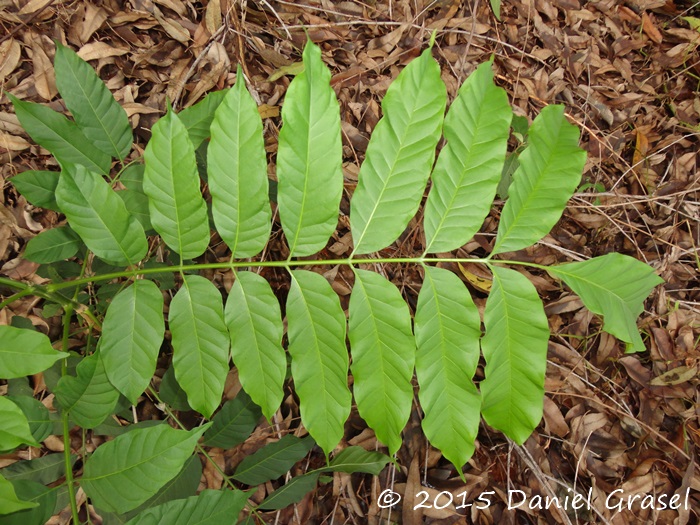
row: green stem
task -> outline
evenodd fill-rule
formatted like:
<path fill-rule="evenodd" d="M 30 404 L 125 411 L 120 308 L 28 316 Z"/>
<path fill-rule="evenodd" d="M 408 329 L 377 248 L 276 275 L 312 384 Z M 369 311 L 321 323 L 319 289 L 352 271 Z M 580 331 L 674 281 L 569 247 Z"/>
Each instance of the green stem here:
<path fill-rule="evenodd" d="M 65 473 L 73 522 L 76 525 L 80 524 L 71 460 L 71 449 L 70 430 L 69 415 L 67 410 L 61 410 L 61 416 L 63 432 Z M 72 306 L 64 307 L 63 325 L 62 348 L 63 352 L 68 352 L 69 348 L 68 343 L 70 332 L 70 322 L 73 311 Z M 67 375 L 67 358 L 62 361 L 61 374 L 63 378 Z"/>

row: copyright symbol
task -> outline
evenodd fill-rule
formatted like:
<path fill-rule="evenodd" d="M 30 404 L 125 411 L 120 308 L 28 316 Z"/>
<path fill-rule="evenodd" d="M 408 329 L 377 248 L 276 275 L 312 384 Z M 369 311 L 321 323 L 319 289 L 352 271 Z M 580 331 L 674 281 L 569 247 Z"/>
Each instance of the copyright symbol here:
<path fill-rule="evenodd" d="M 401 495 L 389 489 L 386 489 L 379 495 L 378 500 L 378 504 L 379 508 L 387 508 L 392 507 L 398 503 L 399 503 L 401 499 Z"/>

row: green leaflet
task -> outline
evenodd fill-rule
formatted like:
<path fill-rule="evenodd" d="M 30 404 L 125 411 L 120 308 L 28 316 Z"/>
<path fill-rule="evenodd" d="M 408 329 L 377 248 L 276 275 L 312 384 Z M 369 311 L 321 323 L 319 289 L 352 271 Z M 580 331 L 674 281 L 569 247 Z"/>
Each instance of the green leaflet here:
<path fill-rule="evenodd" d="M 26 418 L 29 425 L 30 431 L 36 442 L 40 443 L 46 439 L 51 433 L 53 426 L 48 409 L 38 400 L 31 396 L 31 391 L 29 395 L 11 395 L 6 397 L 19 406 Z"/>
<path fill-rule="evenodd" d="M 50 488 L 34 481 L 23 480 L 12 482 L 18 498 L 24 501 L 38 504 L 36 507 L 11 514 L 0 519 L 0 522 L 4 525 L 45 525 L 54 513 L 54 509 L 57 501 L 57 488 Z"/>
<path fill-rule="evenodd" d="M 349 337 L 351 345 L 352 361 L 351 369 L 354 380 L 354 393 L 360 415 L 376 433 L 378 439 L 388 446 L 390 454 L 396 453 L 401 445 L 401 432 L 409 418 L 413 394 L 412 380 L 416 349 L 411 327 L 411 318 L 407 305 L 396 287 L 380 275 L 369 271 L 355 269 L 355 284 L 351 295 L 349 309 Z"/>
<path fill-rule="evenodd" d="M 163 424 L 151 427 L 132 430 L 100 446 L 86 461 L 83 476 L 80 482 L 87 495 L 98 509 L 118 513 L 123 513 L 135 508 L 152 496 L 181 470 L 186 460 L 190 457 L 199 438 L 208 428 L 209 424 L 198 427 L 188 432 L 174 429 L 167 425 Z"/>
<path fill-rule="evenodd" d="M 246 440 L 254 430 L 261 416 L 260 409 L 242 388 L 234 399 L 227 401 L 214 417 L 212 426 L 204 436 L 205 445 L 228 449 L 232 448 Z"/>
<path fill-rule="evenodd" d="M 142 259 L 148 251 L 148 245 L 143 228 L 137 220 L 129 214 L 123 202 L 102 177 L 89 171 L 84 166 L 64 166 L 56 191 L 57 203 L 66 216 L 71 227 L 81 238 L 88 248 L 103 260 L 118 265 L 134 264 Z"/>
<path fill-rule="evenodd" d="M 386 247 L 398 238 L 418 209 L 435 157 L 435 151 L 441 132 L 446 102 L 446 88 L 440 77 L 440 67 L 432 56 L 432 48 L 428 48 L 407 66 L 390 86 L 382 102 L 383 117 L 373 131 L 359 175 L 358 184 L 351 201 L 351 229 L 355 245 L 354 253 L 371 253 Z"/>
<path fill-rule="evenodd" d="M 60 172 L 48 171 L 39 171 L 29 170 L 18 174 L 10 179 L 18 191 L 26 198 L 28 202 L 35 206 L 56 211 L 60 211 L 55 199 L 55 190 L 59 180 Z"/>
<path fill-rule="evenodd" d="M 542 303 L 535 288 L 523 274 L 511 269 L 493 266 L 493 287 L 487 300 L 484 315 L 485 335 L 482 340 L 482 349 L 486 364 L 484 371 L 485 377 L 480 384 L 482 399 L 482 413 L 487 423 L 505 434 L 519 444 L 523 444 L 538 424 L 542 416 L 549 327 Z"/>
<path fill-rule="evenodd" d="M 173 364 L 177 381 L 185 392 L 190 406 L 208 418 L 220 404 L 226 377 L 229 370 L 229 336 L 224 320 L 222 298 L 220 292 L 209 280 L 197 275 L 185 275 L 182 287 L 171 301 L 169 313 L 169 325 L 172 336 Z"/>
<path fill-rule="evenodd" d="M 61 377 L 55 390 L 56 398 L 60 407 L 68 412 L 72 421 L 84 428 L 93 428 L 101 424 L 114 410 L 120 394 L 108 380 L 103 362 L 99 351 L 81 360 L 76 369 L 77 377 L 68 375 Z"/>
<path fill-rule="evenodd" d="M 33 437 L 26 417 L 19 406 L 4 396 L 0 396 L 0 421 L 2 421 L 2 427 L 0 427 L 0 453 L 9 452 L 22 445 L 25 444 L 37 447 L 42 447 Z"/>
<path fill-rule="evenodd" d="M 251 455 L 245 457 L 238 466 L 234 474 L 233 479 L 251 486 L 255 486 L 280 477 L 290 470 L 295 463 L 305 457 L 314 445 L 313 439 L 309 436 L 301 439 L 291 434 L 286 434 L 278 441 L 270 443 Z"/>
<path fill-rule="evenodd" d="M 67 259 L 74 256 L 80 248 L 81 244 L 80 238 L 69 226 L 63 226 L 44 231 L 29 241 L 23 255 L 25 259 L 42 264 L 46 264 Z"/>
<path fill-rule="evenodd" d="M 215 115 L 216 110 L 229 91 L 227 88 L 219 91 L 211 92 L 204 97 L 200 102 L 182 110 L 178 114 L 179 119 L 186 128 L 194 149 L 197 150 L 202 143 L 210 136 L 210 127 Z"/>
<path fill-rule="evenodd" d="M 305 495 L 315 488 L 317 482 L 321 472 L 313 471 L 293 478 L 283 486 L 276 490 L 260 503 L 259 508 L 266 510 L 278 510 L 301 501 Z"/>
<path fill-rule="evenodd" d="M 0 471 L 5 478 L 12 481 L 19 480 L 28 480 L 47 485 L 52 483 L 65 475 L 65 459 L 63 455 L 55 454 L 49 454 L 35 459 L 18 461 L 4 468 Z M 75 462 L 77 456 L 71 455 L 71 465 Z"/>
<path fill-rule="evenodd" d="M 238 370 L 240 383 L 256 404 L 260 407 L 269 421 L 279 407 L 283 397 L 283 386 L 287 370 L 287 359 L 282 343 L 282 339 L 284 330 L 279 303 L 268 283 L 263 277 L 251 272 L 239 271 L 226 301 L 225 318 L 231 338 L 231 352 L 234 363 Z"/>
<path fill-rule="evenodd" d="M 136 404 L 138 398 L 146 389 L 155 371 L 157 358 L 162 344 L 165 330 L 163 312 L 163 295 L 153 281 L 145 280 L 137 280 L 129 287 L 119 293 L 113 300 L 107 310 L 103 325 L 100 352 L 109 380 L 132 404 Z"/>
<path fill-rule="evenodd" d="M 270 234 L 271 224 L 271 211 L 268 196 L 267 161 L 263 135 L 262 121 L 255 102 L 245 86 L 245 81 L 239 64 L 236 83 L 218 107 L 211 128 L 211 138 L 207 156 L 209 189 L 212 197 L 212 213 L 217 232 L 231 250 L 234 258 L 254 257 L 264 248 Z"/>
<path fill-rule="evenodd" d="M 5 93 L 13 104 L 16 115 L 22 126 L 36 143 L 50 151 L 64 168 L 66 164 L 81 165 L 92 171 L 107 175 L 111 166 L 110 156 L 96 148 L 86 137 L 75 123 L 44 105 L 21 101 L 9 93 Z"/>
<path fill-rule="evenodd" d="M 604 317 L 603 329 L 628 344 L 628 352 L 640 352 L 646 350 L 636 325 L 636 320 L 643 310 L 643 303 L 653 288 L 664 281 L 656 275 L 651 267 L 631 257 L 616 253 L 612 253 L 585 261 L 559 265 L 546 269 L 551 275 L 562 280 L 579 296 L 590 311 Z"/>
<path fill-rule="evenodd" d="M 500 180 L 506 152 L 512 113 L 505 90 L 493 84 L 492 61 L 480 65 L 461 86 L 457 97 L 451 105 L 444 122 L 444 135 L 447 143 L 441 151 L 431 177 L 432 187 L 425 206 L 424 223 L 426 238 L 426 253 L 450 252 L 466 244 L 478 230 L 489 212 Z"/>
<path fill-rule="evenodd" d="M 459 471 L 474 453 L 474 443 L 479 429 L 481 401 L 478 391 L 471 379 L 474 375 L 480 355 L 479 340 L 481 336 L 479 313 L 466 287 L 454 273 L 444 269 L 426 266 L 424 282 L 419 294 L 415 317 L 416 357 L 416 375 L 420 386 L 419 399 L 425 415 L 422 424 L 426 436 Z"/>
<path fill-rule="evenodd" d="M 206 205 L 200 191 L 200 185 L 193 146 L 187 134 L 187 130 L 171 109 L 153 126 L 151 139 L 144 152 L 145 168 L 143 183 L 143 191 L 148 197 L 152 226 L 167 245 L 178 253 L 184 259 L 192 259 L 202 254 L 207 248 L 210 236 Z"/>
<path fill-rule="evenodd" d="M 297 394 L 299 398 L 302 423 L 327 455 L 337 446 L 343 435 L 344 424 L 350 412 L 352 398 L 347 382 L 349 359 L 345 340 L 346 320 L 337 295 L 323 276 L 314 272 L 303 270 L 291 271 L 292 282 L 287 301 L 287 312 L 289 351 L 292 358 L 291 368 Z"/>
<path fill-rule="evenodd" d="M 57 42 L 54 64 L 56 76 L 56 85 L 73 117 L 89 141 L 106 154 L 123 160 L 129 152 L 132 144 L 132 131 L 125 111 L 116 101 L 110 91 L 98 76 L 93 68 L 70 49 Z"/>
<path fill-rule="evenodd" d="M 331 461 L 329 467 L 325 467 L 320 470 L 327 471 L 352 473 L 363 472 L 378 476 L 383 469 L 392 459 L 381 452 L 367 451 L 359 446 L 349 446 L 338 453 Z"/>
<path fill-rule="evenodd" d="M 561 216 L 567 202 L 580 182 L 586 158 L 586 152 L 578 147 L 579 130 L 576 126 L 569 124 L 564 116 L 564 105 L 551 105 L 544 108 L 535 119 L 530 129 L 528 137 L 528 145 L 519 157 L 519 165 L 513 176 L 513 181 L 508 190 L 509 197 L 502 212 L 495 245 L 491 255 L 522 249 L 531 245 L 549 233 Z"/>
<path fill-rule="evenodd" d="M 280 218 L 290 249 L 290 256 L 304 256 L 313 254 L 323 249 L 337 226 L 340 199 L 343 190 L 342 157 L 339 105 L 334 92 L 330 85 L 330 72 L 322 62 L 320 49 L 309 40 L 303 52 L 304 71 L 296 76 L 289 86 L 282 110 L 283 127 L 280 132 L 277 159 L 277 176 L 278 180 L 277 197 Z"/>
<path fill-rule="evenodd" d="M 38 503 L 29 502 L 20 500 L 17 496 L 13 485 L 0 474 L 0 515 L 4 515 L 9 514 L 27 509 L 30 509 L 38 506 Z"/>
<path fill-rule="evenodd" d="M 204 490 L 198 495 L 187 498 L 170 501 L 145 511 L 129 521 L 126 525 L 171 525 L 177 523 L 177 525 L 235 525 L 238 521 L 238 515 L 246 504 L 248 496 L 246 492 L 227 490 Z"/>
<path fill-rule="evenodd" d="M 42 333 L 32 330 L 1 325 L 0 330 L 0 379 L 10 379 L 28 376 L 41 372 L 51 367 L 57 360 L 69 357 L 67 353 L 54 350 L 48 337 Z"/>

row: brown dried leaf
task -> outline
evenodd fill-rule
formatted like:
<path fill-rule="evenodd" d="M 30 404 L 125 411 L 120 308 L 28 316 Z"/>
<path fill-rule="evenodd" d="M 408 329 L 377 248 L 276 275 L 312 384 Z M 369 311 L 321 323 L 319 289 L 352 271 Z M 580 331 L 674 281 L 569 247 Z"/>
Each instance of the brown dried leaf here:
<path fill-rule="evenodd" d="M 653 15 L 648 15 L 645 11 L 642 14 L 642 28 L 645 34 L 654 42 L 660 44 L 663 40 L 661 33 L 657 27 L 654 20 Z"/>
<path fill-rule="evenodd" d="M 13 38 L 9 38 L 0 44 L 0 84 L 4 83 L 5 79 L 15 70 L 19 63 L 21 55 L 21 48 L 19 43 Z"/>

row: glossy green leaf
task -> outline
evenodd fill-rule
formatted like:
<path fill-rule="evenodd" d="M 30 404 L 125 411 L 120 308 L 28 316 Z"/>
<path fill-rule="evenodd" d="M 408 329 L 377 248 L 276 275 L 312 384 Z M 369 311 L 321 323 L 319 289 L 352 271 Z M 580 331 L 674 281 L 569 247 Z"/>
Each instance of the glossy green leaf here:
<path fill-rule="evenodd" d="M 346 319 L 337 295 L 323 276 L 314 272 L 303 270 L 292 271 L 292 282 L 287 301 L 287 315 L 289 344 L 288 350 L 292 358 L 291 369 L 296 391 L 300 401 L 300 411 L 303 425 L 327 455 L 336 447 L 343 436 L 344 424 L 350 412 L 352 396 L 348 387 L 348 377 L 349 358 L 345 340 L 346 330 Z"/>
<path fill-rule="evenodd" d="M 100 446 L 85 462 L 84 473 L 80 481 L 81 485 L 92 502 L 97 508 L 111 512 L 123 513 L 135 508 L 152 496 L 181 470 L 185 462 L 191 455 L 199 438 L 208 428 L 208 424 L 189 431 L 176 430 L 167 425 L 160 425 L 130 431 Z"/>
<path fill-rule="evenodd" d="M 54 509 L 57 501 L 57 490 L 33 481 L 22 480 L 12 482 L 18 498 L 23 501 L 38 504 L 34 508 L 26 509 L 0 518 L 1 525 L 45 525 L 54 513 Z"/>
<path fill-rule="evenodd" d="M 164 337 L 163 296 L 154 282 L 147 280 L 137 280 L 113 299 L 107 310 L 103 325 L 101 341 L 101 355 L 108 379 L 132 404 L 136 404 L 138 398 L 147 388 L 156 368 L 156 362 Z"/>
<path fill-rule="evenodd" d="M 383 115 L 372 134 L 359 175 L 358 185 L 351 200 L 351 226 L 355 247 L 354 253 L 371 253 L 386 247 L 398 238 L 418 209 L 435 157 L 435 149 L 441 134 L 446 101 L 446 88 L 440 77 L 440 67 L 432 56 L 432 48 L 428 48 L 405 68 L 390 86 L 382 102 Z"/>
<path fill-rule="evenodd" d="M 225 317 L 231 338 L 231 352 L 234 363 L 238 369 L 240 383 L 256 404 L 260 407 L 269 421 L 279 407 L 283 397 L 283 386 L 287 369 L 287 361 L 285 352 L 282 346 L 283 326 L 279 303 L 266 280 L 255 273 L 239 271 L 226 303 Z"/>
<path fill-rule="evenodd" d="M 190 139 L 195 150 L 210 136 L 210 128 L 217 109 L 229 91 L 229 88 L 212 92 L 207 95 L 199 102 L 179 112 L 178 117 L 187 130 Z"/>
<path fill-rule="evenodd" d="M 351 295 L 349 307 L 349 335 L 352 358 L 351 368 L 354 381 L 353 388 L 358 410 L 361 416 L 375 432 L 379 440 L 388 446 L 390 454 L 396 453 L 401 445 L 401 432 L 409 418 L 413 395 L 412 379 L 416 352 L 416 347 L 411 328 L 411 318 L 407 305 L 396 287 L 379 274 L 359 269 L 355 271 L 355 284 Z"/>
<path fill-rule="evenodd" d="M 199 495 L 171 501 L 145 511 L 129 521 L 127 525 L 171 525 L 177 523 L 177 525 L 235 525 L 238 521 L 238 515 L 246 504 L 248 495 L 243 491 L 221 490 L 204 490 Z"/>
<path fill-rule="evenodd" d="M 56 191 L 57 203 L 66 216 L 71 227 L 81 238 L 92 252 L 105 261 L 118 265 L 134 264 L 143 258 L 148 250 L 148 245 L 143 228 L 137 220 L 129 214 L 123 202 L 102 177 L 77 164 L 76 166 L 64 166 Z"/>
<path fill-rule="evenodd" d="M 220 404 L 225 382 L 229 369 L 229 336 L 224 320 L 221 294 L 211 281 L 203 277 L 195 275 L 186 275 L 182 287 L 171 301 L 169 313 L 169 325 L 172 336 L 173 364 L 177 381 L 186 393 L 190 406 L 208 418 Z"/>
<path fill-rule="evenodd" d="M 170 111 L 153 126 L 152 137 L 144 151 L 145 167 L 143 186 L 144 193 L 148 196 L 152 227 L 160 234 L 165 243 L 178 253 L 184 259 L 192 259 L 202 254 L 208 246 L 210 236 L 206 205 L 200 191 L 200 179 L 197 171 L 194 148 L 187 134 L 187 130 L 173 111 Z"/>
<path fill-rule="evenodd" d="M 219 106 L 211 127 L 211 140 L 207 152 L 209 189 L 212 197 L 212 213 L 217 232 L 230 249 L 234 258 L 244 258 L 256 256 L 267 243 L 271 227 L 271 209 L 268 196 L 267 162 L 261 118 L 254 100 L 246 88 L 241 69 L 239 65 L 236 83 Z"/>
<path fill-rule="evenodd" d="M 493 266 L 493 288 L 487 300 L 484 315 L 485 335 L 482 340 L 482 350 L 486 363 L 484 371 L 485 377 L 480 384 L 482 399 L 482 413 L 487 423 L 505 434 L 519 444 L 523 444 L 541 420 L 543 408 L 544 387 L 549 329 L 543 306 L 535 288 L 524 275 L 514 270 Z"/>
<path fill-rule="evenodd" d="M 59 380 L 55 393 L 59 406 L 64 410 L 68 411 L 70 419 L 83 428 L 94 428 L 104 421 L 114 410 L 119 397 L 119 392 L 109 381 L 106 374 L 104 364 L 98 351 L 82 360 L 76 369 L 77 376 L 66 375 Z"/>
<path fill-rule="evenodd" d="M 30 460 L 24 460 L 13 463 L 0 471 L 5 478 L 12 481 L 19 480 L 28 480 L 47 485 L 57 480 L 65 475 L 65 459 L 63 454 L 49 454 Z M 73 455 L 70 462 L 74 463 L 78 456 Z"/>
<path fill-rule="evenodd" d="M 562 280 L 579 296 L 590 311 L 604 317 L 603 329 L 628 344 L 629 352 L 639 352 L 646 350 L 635 321 L 643 310 L 643 303 L 653 288 L 664 281 L 656 275 L 651 267 L 631 257 L 616 253 L 610 253 L 585 261 L 558 265 L 546 269 L 551 275 Z"/>
<path fill-rule="evenodd" d="M 214 417 L 212 426 L 204 436 L 204 444 L 225 449 L 231 449 L 248 438 L 255 428 L 262 415 L 259 408 L 242 388 L 234 399 L 227 401 Z"/>
<path fill-rule="evenodd" d="M 43 231 L 38 235 L 30 240 L 23 254 L 24 259 L 43 264 L 46 264 L 67 259 L 74 256 L 77 252 L 82 244 L 79 236 L 69 226 L 63 226 Z"/>
<path fill-rule="evenodd" d="M 116 192 L 123 202 L 130 215 L 136 218 L 146 232 L 154 229 L 150 221 L 149 202 L 147 196 L 143 193 L 128 189 Z"/>
<path fill-rule="evenodd" d="M 26 417 L 19 406 L 4 396 L 0 396 L 0 420 L 3 424 L 0 428 L 0 453 L 11 451 L 18 447 L 25 444 L 39 447 L 41 446 L 33 437 Z"/>
<path fill-rule="evenodd" d="M 0 472 L 0 515 L 5 515 L 39 506 L 37 503 L 28 502 L 20 500 L 17 496 L 13 485 L 3 477 Z"/>
<path fill-rule="evenodd" d="M 48 409 L 37 399 L 28 395 L 11 395 L 6 397 L 20 407 L 28 422 L 31 434 L 34 438 L 36 442 L 40 443 L 50 435 L 53 427 L 53 422 L 51 421 Z"/>
<path fill-rule="evenodd" d="M 265 446 L 253 454 L 245 457 L 238 466 L 233 476 L 235 480 L 251 486 L 255 486 L 280 477 L 290 470 L 293 465 L 304 457 L 314 445 L 313 439 L 309 436 L 301 439 L 291 434 L 287 434 L 280 439 Z"/>
<path fill-rule="evenodd" d="M 54 350 L 48 337 L 41 333 L 33 330 L 23 329 L 1 325 L 0 330 L 0 378 L 9 379 L 28 376 L 44 371 L 53 365 L 57 360 L 68 357 L 67 353 Z"/>
<path fill-rule="evenodd" d="M 424 223 L 426 238 L 426 253 L 450 252 L 467 243 L 478 230 L 488 214 L 495 196 L 505 158 L 512 113 L 505 90 L 495 85 L 493 81 L 492 61 L 480 65 L 462 85 L 446 116 L 444 124 L 444 134 L 447 144 L 442 148 L 431 177 L 432 187 L 425 206 Z"/>
<path fill-rule="evenodd" d="M 474 443 L 479 429 L 481 399 L 472 379 L 475 373 L 480 354 L 479 340 L 481 336 L 480 317 L 469 293 L 457 275 L 445 269 L 426 266 L 423 285 L 419 294 L 415 317 L 416 357 L 416 375 L 420 386 L 419 399 L 425 415 L 422 424 L 426 437 L 459 470 L 469 459 L 474 451 Z"/>
<path fill-rule="evenodd" d="M 26 198 L 28 202 L 35 206 L 56 211 L 60 211 L 55 199 L 55 190 L 59 180 L 60 172 L 48 171 L 39 171 L 29 170 L 18 174 L 10 179 L 18 191 Z"/>
<path fill-rule="evenodd" d="M 112 94 L 90 65 L 69 48 L 57 43 L 54 64 L 56 76 L 56 86 L 76 122 L 89 141 L 106 154 L 123 160 L 130 151 L 133 138 L 132 131 L 125 110 L 117 103 Z"/>
<path fill-rule="evenodd" d="M 36 143 L 50 151 L 64 168 L 66 164 L 81 165 L 90 170 L 102 174 L 107 174 L 111 166 L 110 156 L 97 148 L 88 140 L 75 123 L 46 106 L 30 102 L 21 101 L 9 93 L 6 93 L 13 104 L 17 118 L 24 129 Z"/>
<path fill-rule="evenodd" d="M 331 73 L 322 61 L 320 48 L 308 40 L 303 53 L 304 72 L 297 75 L 289 86 L 282 109 L 283 126 L 280 132 L 277 159 L 277 199 L 282 226 L 289 245 L 291 256 L 304 256 L 313 254 L 323 249 L 337 226 L 340 200 L 343 188 L 342 157 L 339 104 L 330 83 Z"/>
<path fill-rule="evenodd" d="M 360 472 L 374 475 L 378 475 L 391 460 L 390 456 L 374 451 L 368 451 L 358 446 L 349 446 L 337 454 L 331 461 L 329 466 L 322 469 L 324 471 L 355 473 Z"/>
<path fill-rule="evenodd" d="M 303 497 L 316 487 L 320 472 L 316 471 L 299 476 L 294 477 L 287 483 L 269 495 L 257 508 L 265 510 L 279 510 L 301 501 Z"/>
<path fill-rule="evenodd" d="M 514 251 L 530 246 L 549 233 L 561 216 L 567 202 L 580 182 L 586 158 L 586 152 L 578 147 L 579 129 L 575 126 L 568 123 L 564 115 L 564 105 L 551 105 L 542 109 L 532 124 L 528 137 L 528 145 L 519 157 L 519 165 L 513 176 L 513 180 L 508 190 L 509 197 L 503 209 L 494 248 L 492 254 Z"/>

